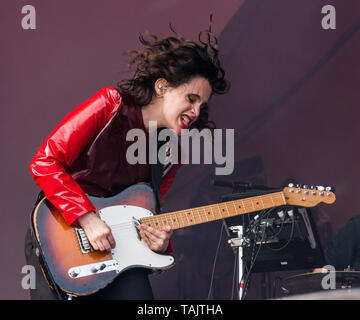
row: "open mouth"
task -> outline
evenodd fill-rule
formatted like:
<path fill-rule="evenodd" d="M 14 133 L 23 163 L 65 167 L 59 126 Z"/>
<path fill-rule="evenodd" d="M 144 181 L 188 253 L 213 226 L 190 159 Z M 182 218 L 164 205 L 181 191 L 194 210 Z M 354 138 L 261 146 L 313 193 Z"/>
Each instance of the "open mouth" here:
<path fill-rule="evenodd" d="M 181 114 L 180 120 L 182 129 L 186 129 L 189 128 L 192 121 L 192 119 L 188 116 L 183 114 L 182 116 Z"/>

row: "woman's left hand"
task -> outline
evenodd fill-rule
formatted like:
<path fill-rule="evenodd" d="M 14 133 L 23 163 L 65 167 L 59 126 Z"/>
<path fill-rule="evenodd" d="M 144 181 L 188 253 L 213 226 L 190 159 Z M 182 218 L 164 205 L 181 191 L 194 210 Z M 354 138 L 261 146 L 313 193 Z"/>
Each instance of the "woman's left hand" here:
<path fill-rule="evenodd" d="M 154 252 L 164 253 L 168 247 L 170 238 L 172 236 L 173 232 L 173 231 L 170 226 L 167 226 L 163 227 L 161 231 L 153 228 L 145 224 L 140 224 L 138 227 L 140 234 L 140 235 L 143 240 L 151 250 L 156 251 Z"/>

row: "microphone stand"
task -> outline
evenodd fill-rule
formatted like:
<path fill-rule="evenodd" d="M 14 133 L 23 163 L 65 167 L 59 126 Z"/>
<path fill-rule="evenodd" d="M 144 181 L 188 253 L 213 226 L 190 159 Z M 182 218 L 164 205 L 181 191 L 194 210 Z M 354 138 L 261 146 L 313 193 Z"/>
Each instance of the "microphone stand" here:
<path fill-rule="evenodd" d="M 229 238 L 228 242 L 233 249 L 237 258 L 237 280 L 238 296 L 239 300 L 243 300 L 244 284 L 244 275 L 243 252 L 243 248 L 247 243 L 246 238 L 243 237 L 244 231 L 244 224 L 233 225 L 228 227 L 224 219 L 223 222 Z M 237 181 L 231 181 L 217 180 L 213 179 L 210 185 L 231 188 L 232 190 L 232 194 L 223 197 L 223 201 L 234 200 L 241 198 L 244 198 L 248 196 L 254 196 L 254 190 L 262 191 L 269 190 L 269 188 L 265 186 L 261 185 L 253 185 L 252 183 L 248 183 Z M 228 230 L 229 229 L 237 235 L 233 239 L 231 235 Z M 248 195 L 249 191 L 253 191 L 251 195 Z M 229 198 L 225 200 L 224 198 Z"/>

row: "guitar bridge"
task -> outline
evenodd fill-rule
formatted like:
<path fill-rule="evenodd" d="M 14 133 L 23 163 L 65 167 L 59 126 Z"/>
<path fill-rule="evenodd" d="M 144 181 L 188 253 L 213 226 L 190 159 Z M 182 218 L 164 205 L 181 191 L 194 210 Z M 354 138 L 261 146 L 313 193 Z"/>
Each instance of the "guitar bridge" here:
<path fill-rule="evenodd" d="M 81 250 L 83 254 L 85 254 L 89 253 L 92 249 L 92 248 L 88 239 L 83 229 L 79 228 L 75 228 L 75 233 L 77 237 L 79 244 Z"/>

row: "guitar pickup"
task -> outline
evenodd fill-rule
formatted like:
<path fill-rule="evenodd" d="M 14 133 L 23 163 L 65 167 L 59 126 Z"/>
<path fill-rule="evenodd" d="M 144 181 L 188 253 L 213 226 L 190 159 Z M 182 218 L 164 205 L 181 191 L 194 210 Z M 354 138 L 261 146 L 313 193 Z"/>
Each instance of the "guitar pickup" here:
<path fill-rule="evenodd" d="M 83 229 L 79 228 L 75 228 L 75 232 L 79 243 L 80 248 L 83 254 L 86 254 L 93 250 L 92 249 L 91 245 Z"/>

